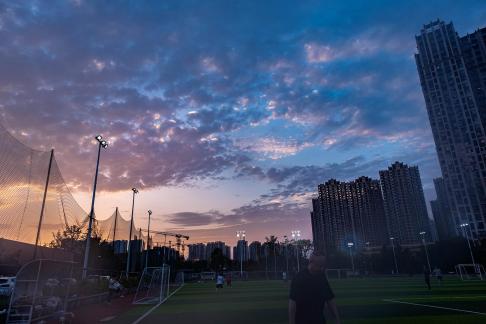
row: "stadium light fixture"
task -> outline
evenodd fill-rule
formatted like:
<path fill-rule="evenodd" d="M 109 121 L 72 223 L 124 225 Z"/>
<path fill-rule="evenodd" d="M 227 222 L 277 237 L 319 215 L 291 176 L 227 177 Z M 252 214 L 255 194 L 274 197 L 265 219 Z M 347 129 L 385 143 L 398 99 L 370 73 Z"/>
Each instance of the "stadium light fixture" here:
<path fill-rule="evenodd" d="M 129 232 L 129 236 L 127 248 L 128 256 L 127 255 L 126 275 L 128 279 L 128 275 L 130 268 L 131 255 L 130 251 L 131 245 L 132 231 L 134 219 L 134 209 L 135 195 L 139 193 L 138 189 L 134 187 L 132 190 L 133 193 L 132 200 L 131 220 Z"/>
<path fill-rule="evenodd" d="M 82 279 L 85 279 L 87 275 L 90 251 L 92 227 L 94 216 L 94 208 L 96 191 L 98 175 L 100 159 L 101 150 L 102 146 L 105 150 L 108 145 L 106 141 L 103 140 L 101 135 L 96 135 L 95 138 L 98 142 L 98 150 L 96 166 L 92 198 L 90 214 L 89 215 L 88 231 L 86 237 L 86 243 L 82 275 Z"/>

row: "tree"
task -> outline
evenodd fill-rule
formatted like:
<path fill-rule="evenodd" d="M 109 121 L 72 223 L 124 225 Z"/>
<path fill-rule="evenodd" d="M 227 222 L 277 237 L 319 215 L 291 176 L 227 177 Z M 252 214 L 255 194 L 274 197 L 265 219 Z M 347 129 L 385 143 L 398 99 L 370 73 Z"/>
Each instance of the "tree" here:
<path fill-rule="evenodd" d="M 71 252 L 75 254 L 81 254 L 83 250 L 82 251 L 82 246 L 81 242 L 84 241 L 86 236 L 83 233 L 83 228 L 79 225 L 72 225 L 70 226 L 66 226 L 62 232 L 58 229 L 57 233 L 53 233 L 53 240 L 50 242 L 49 247 L 54 248 L 61 248 Z"/>

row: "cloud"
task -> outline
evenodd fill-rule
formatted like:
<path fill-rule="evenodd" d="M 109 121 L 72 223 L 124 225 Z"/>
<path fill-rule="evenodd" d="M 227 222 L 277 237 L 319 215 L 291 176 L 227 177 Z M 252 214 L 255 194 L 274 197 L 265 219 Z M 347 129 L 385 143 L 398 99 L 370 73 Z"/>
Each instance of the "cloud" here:
<path fill-rule="evenodd" d="M 438 174 L 433 142 L 412 54 L 415 50 L 414 36 L 423 24 L 439 16 L 447 20 L 453 19 L 460 33 L 473 30 L 483 23 L 485 4 L 480 1 L 415 1 L 404 3 L 323 2 L 259 1 L 201 3 L 197 1 L 116 4 L 92 1 L 59 1 L 43 7 L 34 2 L 0 4 L 0 114 L 2 123 L 32 147 L 45 150 L 55 147 L 58 162 L 65 178 L 73 189 L 86 191 L 91 185 L 97 151 L 91 137 L 101 134 L 112 142 L 101 157 L 100 190 L 117 191 L 139 185 L 147 188 L 188 185 L 200 180 L 222 178 L 232 173 L 276 185 L 275 191 L 269 193 L 269 200 L 290 197 L 306 192 L 324 178 L 376 173 L 394 153 L 385 151 L 378 161 L 368 154 L 368 149 L 379 142 L 403 148 L 403 161 L 415 161 L 432 174 Z M 332 157 L 332 161 L 304 163 L 311 148 Z M 431 183 L 429 177 L 424 177 L 427 186 Z"/>

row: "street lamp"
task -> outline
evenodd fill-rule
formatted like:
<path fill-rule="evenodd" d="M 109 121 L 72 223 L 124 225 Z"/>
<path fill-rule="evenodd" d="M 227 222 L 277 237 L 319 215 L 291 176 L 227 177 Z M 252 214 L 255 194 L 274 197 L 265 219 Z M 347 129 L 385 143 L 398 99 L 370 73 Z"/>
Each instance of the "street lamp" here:
<path fill-rule="evenodd" d="M 297 271 L 300 272 L 300 250 L 298 241 L 300 240 L 301 232 L 300 230 L 295 230 L 291 231 L 292 238 L 296 241 L 297 251 Z"/>
<path fill-rule="evenodd" d="M 463 235 L 465 235 L 471 257 L 471 258 L 475 272 L 478 272 L 478 269 L 479 271 L 479 275 L 481 280 L 482 280 L 482 276 L 481 269 L 479 269 L 477 268 L 472 250 L 469 240 L 469 237 L 466 228 L 467 226 L 471 226 L 467 223 L 464 223 L 460 225 L 460 226 L 463 232 Z"/>
<path fill-rule="evenodd" d="M 236 243 L 240 245 L 240 252 L 239 250 L 240 258 L 240 279 L 244 278 L 243 277 L 243 251 L 246 234 L 247 233 L 243 230 L 241 230 L 236 232 L 237 238 L 239 239 L 238 243 Z M 242 241 L 241 245 L 239 242 Z"/>
<path fill-rule="evenodd" d="M 147 246 L 146 259 L 145 268 L 149 267 L 148 266 L 149 251 L 150 247 L 149 245 L 150 243 L 150 223 L 152 211 L 150 210 L 148 210 L 148 228 L 147 232 L 148 232 L 147 242 Z"/>
<path fill-rule="evenodd" d="M 289 243 L 286 235 L 284 235 L 285 243 L 285 249 L 286 265 L 286 274 L 287 276 L 289 272 L 288 268 L 289 264 L 288 259 L 288 245 Z"/>
<path fill-rule="evenodd" d="M 108 142 L 104 140 L 100 134 L 95 137 L 98 143 L 98 151 L 96 167 L 93 192 L 89 220 L 88 230 L 86 240 L 86 245 L 84 259 L 82 277 L 84 279 L 86 278 L 87 274 L 88 265 L 90 249 L 91 241 L 92 226 L 94 217 L 94 211 L 95 197 L 97 184 L 99 165 L 100 160 L 101 148 L 107 149 L 108 145 Z"/>
<path fill-rule="evenodd" d="M 347 245 L 349 249 L 351 261 L 352 267 L 352 271 L 354 275 L 355 272 L 354 259 L 353 257 L 352 248 L 354 245 L 354 243 L 352 242 L 348 242 Z"/>
<path fill-rule="evenodd" d="M 424 231 L 420 232 L 419 235 L 421 235 L 422 239 L 422 241 L 424 248 L 426 256 L 428 266 L 429 270 L 429 273 L 433 272 L 431 270 L 431 268 L 429 258 L 428 252 L 425 240 L 425 236 L 426 232 Z"/>
<path fill-rule="evenodd" d="M 132 232 L 134 217 L 134 207 L 135 195 L 139 193 L 138 189 L 134 188 L 132 188 L 133 195 L 132 200 L 131 223 L 130 221 L 130 223 L 129 236 L 127 249 L 128 253 L 126 269 L 126 276 L 128 277 L 130 267 L 131 255 L 131 244 Z"/>
<path fill-rule="evenodd" d="M 399 274 L 397 262 L 396 257 L 394 243 L 394 239 L 395 239 L 394 237 L 390 237 L 390 239 L 392 247 L 394 261 L 395 269 L 395 273 L 398 274 Z"/>

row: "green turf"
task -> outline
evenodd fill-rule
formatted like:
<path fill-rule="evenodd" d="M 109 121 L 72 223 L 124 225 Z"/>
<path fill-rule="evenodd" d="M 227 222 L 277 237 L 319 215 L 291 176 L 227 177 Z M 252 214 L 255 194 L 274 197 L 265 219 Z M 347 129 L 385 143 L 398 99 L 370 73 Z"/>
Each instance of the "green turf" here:
<path fill-rule="evenodd" d="M 486 323 L 486 316 L 441 309 L 435 309 L 412 305 L 399 304 L 383 301 L 387 299 L 424 305 L 430 305 L 486 313 L 486 283 L 477 281 L 463 282 L 448 277 L 441 287 L 435 285 L 431 291 L 426 290 L 422 278 L 416 278 L 379 278 L 332 280 L 331 285 L 335 292 L 343 323 L 353 324 L 396 323 L 428 324 L 433 323 Z M 287 323 L 288 284 L 276 281 L 253 281 L 251 282 L 235 282 L 233 287 L 217 292 L 213 283 L 205 284 L 201 283 L 187 284 L 166 303 L 157 308 L 142 323 L 212 324 L 227 323 L 249 323 L 256 324 Z M 113 320 L 117 323 L 131 323 L 151 307 L 145 306 L 136 306 Z"/>

